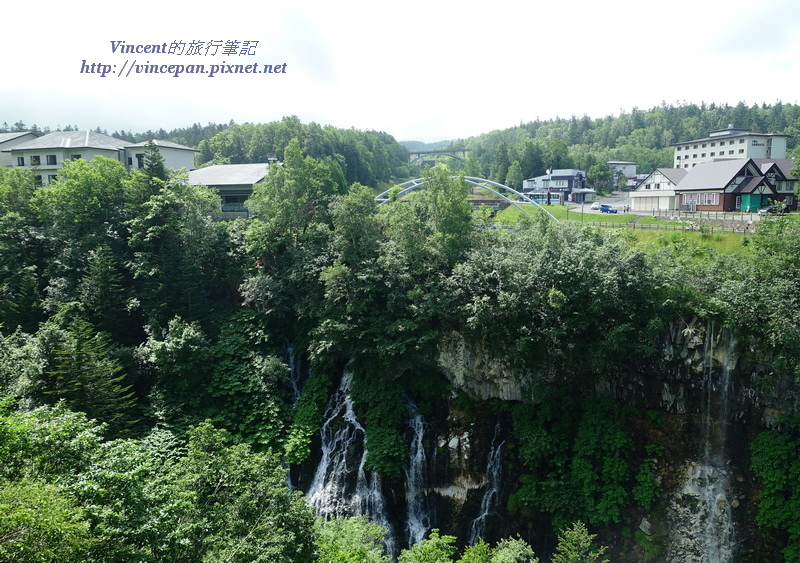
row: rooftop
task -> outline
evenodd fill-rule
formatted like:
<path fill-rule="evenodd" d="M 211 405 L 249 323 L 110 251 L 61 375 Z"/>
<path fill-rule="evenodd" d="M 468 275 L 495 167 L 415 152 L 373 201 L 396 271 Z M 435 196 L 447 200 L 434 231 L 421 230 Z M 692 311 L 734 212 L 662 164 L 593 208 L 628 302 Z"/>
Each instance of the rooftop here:
<path fill-rule="evenodd" d="M 251 164 L 214 165 L 189 171 L 189 184 L 195 185 L 218 186 L 229 186 L 252 185 L 262 180 L 266 177 L 269 165 L 268 163 L 255 163 Z"/>

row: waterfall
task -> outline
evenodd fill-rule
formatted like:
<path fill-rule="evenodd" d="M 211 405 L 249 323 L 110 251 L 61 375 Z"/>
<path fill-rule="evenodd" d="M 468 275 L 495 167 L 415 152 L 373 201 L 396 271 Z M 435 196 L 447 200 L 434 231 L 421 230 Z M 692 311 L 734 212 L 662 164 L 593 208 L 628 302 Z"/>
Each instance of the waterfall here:
<path fill-rule="evenodd" d="M 422 415 L 416 411 L 416 405 L 409 403 L 408 407 L 410 416 L 409 421 L 409 426 L 412 432 L 409 460 L 405 470 L 405 490 L 407 506 L 406 538 L 408 546 L 412 546 L 423 540 L 430 527 L 430 522 L 428 506 L 426 495 L 426 456 L 423 443 L 425 427 Z"/>
<path fill-rule="evenodd" d="M 323 416 L 324 422 L 320 431 L 322 456 L 309 489 L 306 495 L 307 501 L 319 516 L 326 518 L 336 518 L 354 516 L 365 516 L 371 521 L 382 525 L 387 532 L 384 544 L 389 554 L 396 553 L 396 543 L 392 527 L 388 520 L 380 475 L 365 469 L 367 453 L 365 445 L 365 431 L 356 418 L 350 393 L 354 373 L 346 371 L 338 388 L 328 401 Z"/>
<path fill-rule="evenodd" d="M 491 449 L 488 455 L 486 472 L 487 480 L 486 489 L 483 495 L 480 507 L 480 513 L 471 523 L 468 536 L 468 543 L 471 545 L 475 544 L 485 533 L 487 518 L 491 515 L 496 514 L 496 509 L 499 499 L 502 475 L 502 462 L 501 449 L 505 441 L 498 442 L 500 434 L 500 426 L 499 421 L 495 426 Z"/>
<path fill-rule="evenodd" d="M 705 361 L 703 387 L 704 399 L 700 415 L 700 428 L 701 449 L 698 461 L 688 464 L 684 483 L 672 503 L 675 524 L 670 540 L 670 551 L 667 555 L 667 561 L 688 561 L 700 563 L 728 563 L 734 559 L 735 538 L 731 504 L 731 483 L 726 448 L 731 375 L 737 361 L 735 340 L 731 338 L 724 349 L 716 351 L 714 340 L 719 337 L 714 332 L 712 323 L 707 331 L 704 346 Z M 718 367 L 713 364 L 716 358 Z"/>
<path fill-rule="evenodd" d="M 295 355 L 293 346 L 288 346 L 286 351 L 287 363 L 290 369 L 291 402 L 293 408 L 295 407 L 300 397 L 301 390 L 300 389 L 302 380 L 304 375 L 301 360 Z"/>

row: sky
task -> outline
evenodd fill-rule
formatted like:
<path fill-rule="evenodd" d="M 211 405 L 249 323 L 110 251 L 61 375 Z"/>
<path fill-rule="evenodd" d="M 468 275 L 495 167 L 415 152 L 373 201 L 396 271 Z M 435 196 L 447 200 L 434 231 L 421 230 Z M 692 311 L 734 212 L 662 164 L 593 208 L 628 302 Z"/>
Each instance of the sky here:
<path fill-rule="evenodd" d="M 401 2 L 346 0 L 173 2 L 169 0 L 110 3 L 88 0 L 78 3 L 44 0 L 34 4 L 17 2 L 4 6 L 0 76 L 0 124 L 21 121 L 27 125 L 140 132 L 211 123 L 265 123 L 293 114 L 303 121 L 345 128 L 385 131 L 400 141 L 433 141 L 464 138 L 533 121 L 586 115 L 595 119 L 665 104 L 704 103 L 730 104 L 797 103 L 800 80 L 800 3 L 795 0 L 729 0 L 723 3 L 698 0 L 645 3 L 623 0 L 490 1 L 408 0 Z M 183 53 L 114 53 L 112 42 L 139 45 L 183 45 Z M 148 63 L 159 67 L 203 65 L 203 72 L 145 73 L 142 66 Z M 233 71 L 237 65 L 252 72 L 211 72 L 212 65 Z M 200 54 L 188 55 L 191 43 L 202 44 Z M 264 73 L 265 64 L 286 72 Z"/>

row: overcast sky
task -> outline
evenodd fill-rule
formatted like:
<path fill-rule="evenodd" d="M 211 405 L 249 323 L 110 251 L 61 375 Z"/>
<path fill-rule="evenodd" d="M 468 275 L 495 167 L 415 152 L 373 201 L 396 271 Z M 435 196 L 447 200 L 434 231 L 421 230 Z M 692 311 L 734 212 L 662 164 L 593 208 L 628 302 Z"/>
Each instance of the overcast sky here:
<path fill-rule="evenodd" d="M 80 129 L 134 130 L 186 127 L 194 123 L 267 122 L 295 114 L 304 122 L 386 131 L 399 140 L 432 141 L 466 137 L 534 120 L 586 115 L 597 118 L 668 103 L 797 103 L 800 80 L 800 4 L 795 0 L 729 0 L 721 3 L 697 0 L 645 3 L 629 0 L 463 1 L 436 0 L 387 2 L 377 0 L 227 1 L 47 2 L 4 4 L 0 86 L 0 122 L 56 127 L 76 124 Z M 113 54 L 111 40 L 133 45 L 203 42 L 258 41 L 252 55 Z M 162 65 L 225 64 L 285 66 L 285 74 L 185 74 L 177 78 L 167 74 L 136 74 L 132 61 Z M 83 61 L 112 67 L 109 77 L 81 71 Z"/>

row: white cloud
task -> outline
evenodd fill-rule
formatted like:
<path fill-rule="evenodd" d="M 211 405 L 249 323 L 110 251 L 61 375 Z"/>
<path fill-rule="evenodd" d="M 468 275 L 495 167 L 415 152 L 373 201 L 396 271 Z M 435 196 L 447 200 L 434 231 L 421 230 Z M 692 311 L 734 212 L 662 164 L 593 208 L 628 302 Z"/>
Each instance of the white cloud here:
<path fill-rule="evenodd" d="M 75 123 L 87 127 L 140 130 L 188 126 L 195 122 L 268 121 L 289 115 L 343 127 L 385 130 L 399 139 L 434 140 L 469 136 L 531 120 L 587 114 L 593 118 L 677 101 L 731 103 L 794 102 L 799 50 L 792 25 L 799 12 L 793 0 L 770 0 L 757 6 L 741 0 L 724 5 L 678 0 L 656 12 L 642 12 L 640 3 L 624 0 L 603 3 L 569 0 L 544 4 L 500 0 L 479 5 L 453 1 L 388 3 L 347 0 L 340 2 L 309 0 L 294 8 L 269 3 L 170 3 L 144 0 L 111 12 L 107 3 L 91 0 L 80 14 L 73 6 L 55 3 L 47 8 L 48 18 L 37 20 L 36 40 L 30 38 L 29 26 L 9 26 L 0 39 L 6 64 L 0 94 L 1 119 L 54 126 Z M 80 74 L 81 60 L 121 66 L 128 57 L 110 53 L 110 39 L 143 44 L 214 39 L 258 40 L 257 56 L 251 59 L 261 65 L 287 63 L 286 75 L 140 76 L 121 78 Z M 15 4 L 4 8 L 9 21 L 29 21 L 31 9 Z M 186 59 L 154 55 L 149 60 L 174 64 Z M 104 14 L 101 20 L 86 14 Z"/>

